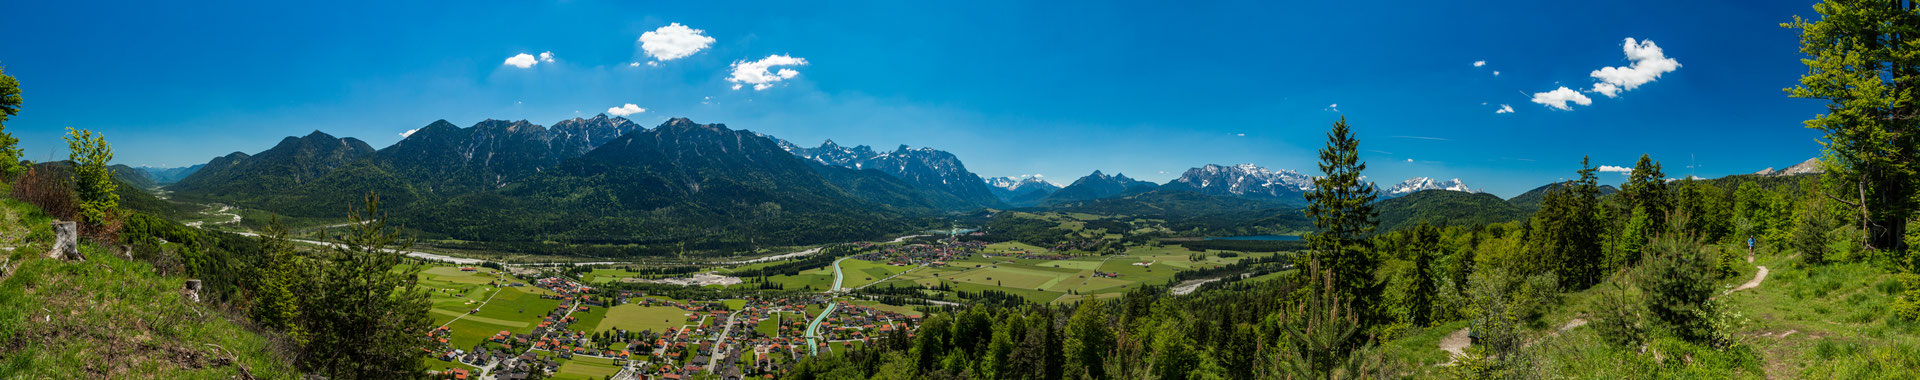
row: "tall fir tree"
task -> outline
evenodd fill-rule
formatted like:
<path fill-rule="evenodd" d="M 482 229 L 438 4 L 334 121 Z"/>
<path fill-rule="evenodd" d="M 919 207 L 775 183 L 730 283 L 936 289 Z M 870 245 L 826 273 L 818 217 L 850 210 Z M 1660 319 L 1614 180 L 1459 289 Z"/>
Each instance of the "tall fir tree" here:
<path fill-rule="evenodd" d="M 1621 192 L 1633 209 L 1644 212 L 1648 219 L 1646 229 L 1639 232 L 1644 236 L 1652 236 L 1666 229 L 1666 219 L 1672 208 L 1671 194 L 1668 189 L 1666 179 L 1660 163 L 1651 159 L 1649 155 L 1643 154 L 1630 173 L 1628 182 L 1623 185 Z"/>
<path fill-rule="evenodd" d="M 259 236 L 261 251 L 266 254 L 261 263 L 256 266 L 255 280 L 258 284 L 255 289 L 253 309 L 254 321 L 261 326 L 285 332 L 296 341 L 304 340 L 304 335 L 296 323 L 299 317 L 300 292 L 298 283 L 304 279 L 302 259 L 295 255 L 295 248 L 287 236 L 287 230 L 275 215 Z"/>
<path fill-rule="evenodd" d="M 1551 271 L 1557 275 L 1562 285 L 1569 288 L 1582 289 L 1598 282 L 1606 258 L 1601 248 L 1601 229 L 1596 170 L 1587 158 L 1583 158 L 1578 180 L 1551 190 L 1542 200 L 1541 207 L 1530 221 L 1526 243 L 1532 260 L 1528 272 Z"/>
<path fill-rule="evenodd" d="M 1315 189 L 1305 195 L 1310 202 L 1305 212 L 1318 230 L 1306 238 L 1310 249 L 1305 261 L 1318 261 L 1332 272 L 1334 287 L 1341 299 L 1350 301 L 1361 315 L 1363 324 L 1373 323 L 1374 308 L 1382 288 L 1373 273 L 1377 263 L 1370 246 L 1370 236 L 1376 231 L 1378 214 L 1372 204 L 1378 195 L 1373 183 L 1361 181 L 1367 165 L 1359 160 L 1358 142 L 1343 116 L 1327 134 L 1327 146 L 1319 151 L 1321 177 L 1315 179 Z"/>
<path fill-rule="evenodd" d="M 1826 132 L 1823 144 L 1833 159 L 1826 175 L 1836 177 L 1833 200 L 1857 210 L 1859 224 L 1865 232 L 1861 244 L 1870 249 L 1904 250 L 1907 225 L 1920 201 L 1915 195 L 1920 192 L 1920 92 L 1920 35 L 1920 14 L 1913 0 L 1828 0 L 1813 6 L 1822 17 L 1814 22 L 1797 17 L 1781 26 L 1801 30 L 1800 47 L 1809 70 L 1794 88 L 1785 89 L 1791 97 L 1828 100 L 1827 112 L 1805 122 L 1806 127 Z"/>

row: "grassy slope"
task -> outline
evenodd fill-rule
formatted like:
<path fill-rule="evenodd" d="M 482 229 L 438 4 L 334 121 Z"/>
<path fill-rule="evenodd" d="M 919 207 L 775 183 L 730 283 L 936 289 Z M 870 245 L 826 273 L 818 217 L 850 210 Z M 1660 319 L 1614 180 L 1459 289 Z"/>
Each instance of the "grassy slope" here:
<path fill-rule="evenodd" d="M 1532 335 L 1540 342 L 1529 352 L 1552 373 L 1587 378 L 1913 378 L 1920 373 L 1920 323 L 1892 319 L 1887 309 L 1903 288 L 1894 279 L 1894 274 L 1868 263 L 1846 263 L 1808 266 L 1789 254 L 1761 252 L 1753 264 L 1737 263 L 1737 273 L 1719 282 L 1725 290 L 1752 280 L 1760 265 L 1771 271 L 1759 287 L 1721 296 L 1728 310 L 1741 316 L 1741 322 L 1731 327 L 1734 345 L 1722 349 L 1687 343 L 1655 334 L 1645 354 L 1638 348 L 1616 347 L 1605 342 L 1591 325 L 1573 329 L 1554 337 L 1543 337 L 1575 317 L 1594 321 L 1596 290 L 1569 292 L 1534 325 Z M 1445 377 L 1441 364 L 1449 356 L 1436 347 L 1440 339 L 1466 325 L 1458 321 L 1438 326 L 1412 330 L 1382 346 L 1386 354 L 1406 362 L 1416 377 Z"/>
<path fill-rule="evenodd" d="M 90 243 L 81 246 L 90 261 L 66 262 L 42 258 L 38 253 L 45 251 L 51 238 L 47 219 L 34 208 L 9 198 L 0 200 L 6 214 L 0 225 L 6 247 L 14 247 L 8 258 L 15 267 L 0 283 L 0 378 L 233 378 L 239 370 L 215 344 L 237 356 L 238 365 L 263 379 L 296 377 L 286 360 L 276 355 L 268 338 L 226 319 L 223 313 L 184 301 L 177 292 L 186 278 L 156 275 L 148 264 L 121 259 Z"/>

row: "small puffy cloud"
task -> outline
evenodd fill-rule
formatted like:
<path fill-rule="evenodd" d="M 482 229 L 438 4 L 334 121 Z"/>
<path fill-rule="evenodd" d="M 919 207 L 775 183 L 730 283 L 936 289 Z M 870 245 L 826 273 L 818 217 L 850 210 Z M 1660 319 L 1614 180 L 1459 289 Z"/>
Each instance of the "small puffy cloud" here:
<path fill-rule="evenodd" d="M 1662 74 L 1674 71 L 1681 66 L 1676 60 L 1665 56 L 1663 51 L 1651 41 L 1637 41 L 1633 38 L 1626 38 L 1623 48 L 1626 58 L 1633 62 L 1627 67 L 1606 67 L 1593 71 L 1590 75 L 1597 80 L 1593 91 L 1612 97 L 1623 91 L 1632 90 L 1643 84 L 1657 80 Z"/>
<path fill-rule="evenodd" d="M 1414 160 L 1410 158 L 1409 158 L 1405 160 L 1405 162 L 1410 163 L 1414 162 Z"/>
<path fill-rule="evenodd" d="M 1502 114 L 1511 113 L 1515 112 L 1511 106 L 1506 104 L 1500 105 L 1500 109 L 1496 110 L 1496 114 Z"/>
<path fill-rule="evenodd" d="M 606 112 L 607 113 L 614 116 L 626 116 L 646 112 L 646 109 L 631 103 L 627 103 L 622 106 L 609 108 Z"/>
<path fill-rule="evenodd" d="M 1631 174 L 1632 168 L 1617 166 L 1603 165 L 1597 168 L 1598 171 L 1603 172 L 1619 173 L 1623 175 Z"/>
<path fill-rule="evenodd" d="M 549 63 L 554 62 L 554 56 L 552 52 L 548 51 L 549 52 L 544 52 L 540 53 L 539 57 L 540 61 Z"/>
<path fill-rule="evenodd" d="M 1532 102 L 1563 110 L 1571 110 L 1571 107 L 1566 103 L 1571 102 L 1580 105 L 1591 105 L 1592 101 L 1590 98 L 1578 92 L 1563 86 L 1555 90 L 1547 92 L 1535 93 L 1532 98 Z"/>
<path fill-rule="evenodd" d="M 1493 71 L 1491 75 L 1498 76 L 1500 75 L 1500 71 Z"/>
<path fill-rule="evenodd" d="M 710 46 L 716 39 L 705 35 L 703 30 L 695 29 L 676 23 L 671 24 L 642 34 L 638 40 L 644 53 L 656 61 L 667 61 L 686 57 L 694 54 Z"/>
<path fill-rule="evenodd" d="M 633 62 L 629 63 L 630 68 L 631 67 L 636 67 L 640 66 L 640 63 L 638 62 Z"/>
<path fill-rule="evenodd" d="M 1330 104 L 1323 110 L 1328 111 L 1338 112 L 1339 110 L 1337 109 L 1338 105 L 1337 103 L 1332 103 L 1334 104 Z"/>
<path fill-rule="evenodd" d="M 409 130 L 399 133 L 399 135 L 403 138 L 409 137 L 413 134 L 419 130 L 417 129 L 409 129 Z"/>
<path fill-rule="evenodd" d="M 1486 61 L 1483 60 L 1473 61 L 1473 66 L 1476 67 L 1482 67 L 1486 65 Z"/>
<path fill-rule="evenodd" d="M 505 65 L 512 66 L 523 69 L 529 68 L 535 65 L 539 62 L 533 55 L 522 53 L 506 59 L 504 63 Z"/>
<path fill-rule="evenodd" d="M 1241 137 L 1243 137 L 1247 135 L 1244 133 L 1237 133 L 1236 136 Z"/>
<path fill-rule="evenodd" d="M 1616 97 L 1621 90 L 1621 88 L 1616 85 L 1609 83 L 1596 83 L 1591 91 L 1593 92 L 1602 94 L 1608 97 Z"/>
<path fill-rule="evenodd" d="M 739 90 L 744 85 L 751 84 L 756 91 L 770 88 L 774 83 L 792 78 L 799 75 L 799 71 L 789 68 L 780 68 L 776 72 L 769 69 L 780 66 L 804 66 L 808 62 L 803 58 L 798 58 L 787 55 L 771 55 L 763 59 L 755 61 L 737 61 L 732 64 L 732 74 L 727 80 L 734 83 L 733 90 Z"/>

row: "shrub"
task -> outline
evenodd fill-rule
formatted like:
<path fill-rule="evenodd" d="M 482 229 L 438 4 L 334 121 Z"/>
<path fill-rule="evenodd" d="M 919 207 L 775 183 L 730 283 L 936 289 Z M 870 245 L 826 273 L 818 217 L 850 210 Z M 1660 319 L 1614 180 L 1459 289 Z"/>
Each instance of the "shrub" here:
<path fill-rule="evenodd" d="M 1891 306 L 1892 313 L 1898 318 L 1909 321 L 1920 321 L 1920 274 L 1902 273 L 1897 276 L 1905 292 Z"/>
<path fill-rule="evenodd" d="M 1646 304 L 1653 321 L 1678 337 L 1693 342 L 1712 341 L 1713 333 L 1709 320 L 1715 312 L 1707 301 L 1714 295 L 1716 278 L 1711 262 L 1694 237 L 1670 233 L 1653 240 L 1649 245 L 1651 255 L 1641 277 L 1641 287 L 1646 293 Z"/>
<path fill-rule="evenodd" d="M 1597 307 L 1595 311 L 1593 326 L 1600 337 L 1609 343 L 1622 347 L 1636 347 L 1646 340 L 1642 314 L 1643 307 L 1640 300 L 1628 293 L 1626 288 L 1618 282 L 1611 282 L 1598 292 L 1596 300 Z"/>

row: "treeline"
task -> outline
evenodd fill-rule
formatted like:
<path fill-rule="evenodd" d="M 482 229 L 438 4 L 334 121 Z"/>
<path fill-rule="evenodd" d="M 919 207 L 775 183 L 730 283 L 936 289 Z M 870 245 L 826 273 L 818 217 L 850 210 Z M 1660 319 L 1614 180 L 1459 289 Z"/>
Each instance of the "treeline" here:
<path fill-rule="evenodd" d="M 1200 251 L 1213 250 L 1220 250 L 1250 252 L 1268 252 L 1297 251 L 1306 248 L 1306 242 L 1301 240 L 1286 241 L 1278 240 L 1242 240 L 1220 239 L 1179 240 L 1175 243 L 1187 249 Z"/>
<path fill-rule="evenodd" d="M 845 244 L 838 244 L 824 247 L 820 252 L 794 260 L 784 261 L 769 265 L 739 270 L 731 274 L 737 277 L 793 276 L 805 270 L 823 267 L 830 265 L 836 260 L 842 257 L 858 254 L 861 250 L 856 246 Z"/>

